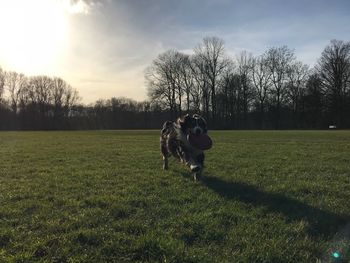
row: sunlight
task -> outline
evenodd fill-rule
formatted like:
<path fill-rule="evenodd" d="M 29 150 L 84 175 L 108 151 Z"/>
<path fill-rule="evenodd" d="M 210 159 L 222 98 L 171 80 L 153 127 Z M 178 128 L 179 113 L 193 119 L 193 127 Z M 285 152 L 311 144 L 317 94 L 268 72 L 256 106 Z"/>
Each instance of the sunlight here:
<path fill-rule="evenodd" d="M 57 0 L 34 0 L 30 1 L 24 0 L 0 0 L 0 32 L 1 36 L 0 47 L 0 66 L 28 74 L 41 74 L 53 70 L 63 51 L 68 40 L 68 13 L 64 6 L 64 2 Z"/>
<path fill-rule="evenodd" d="M 82 13 L 87 14 L 89 11 L 89 5 L 85 2 L 82 0 L 73 1 L 71 0 L 62 0 L 62 2 L 66 10 L 70 13 Z"/>

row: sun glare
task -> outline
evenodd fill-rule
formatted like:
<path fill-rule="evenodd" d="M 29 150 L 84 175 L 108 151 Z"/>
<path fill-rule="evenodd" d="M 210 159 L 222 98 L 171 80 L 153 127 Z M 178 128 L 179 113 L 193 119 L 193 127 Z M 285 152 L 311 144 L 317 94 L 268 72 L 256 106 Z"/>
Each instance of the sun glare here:
<path fill-rule="evenodd" d="M 89 11 L 89 5 L 85 2 L 82 0 L 78 0 L 74 1 L 70 0 L 62 0 L 64 7 L 69 13 L 82 13 L 87 14 Z"/>
<path fill-rule="evenodd" d="M 56 0 L 0 0 L 0 32 L 1 36 L 0 47 L 0 66 L 6 69 L 10 69 L 22 72 L 26 74 L 39 74 L 48 72 L 54 69 L 64 50 L 68 40 L 68 14 L 62 1 Z"/>

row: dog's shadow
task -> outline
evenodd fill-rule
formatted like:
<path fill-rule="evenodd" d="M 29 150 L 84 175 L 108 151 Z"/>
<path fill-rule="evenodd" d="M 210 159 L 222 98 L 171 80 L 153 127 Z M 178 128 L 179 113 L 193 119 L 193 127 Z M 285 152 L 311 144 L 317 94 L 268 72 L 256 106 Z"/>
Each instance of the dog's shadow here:
<path fill-rule="evenodd" d="M 329 237 L 335 233 L 339 228 L 347 223 L 350 219 L 349 215 L 336 214 L 332 212 L 327 211 L 311 206 L 300 201 L 283 195 L 279 193 L 271 193 L 263 191 L 253 186 L 240 182 L 228 182 L 220 178 L 209 176 L 202 176 L 200 183 L 201 183 L 221 196 L 227 199 L 237 200 L 255 206 L 262 206 L 265 208 L 267 213 L 282 213 L 286 218 L 286 222 L 305 220 L 309 223 L 308 234 L 315 236 L 320 236 Z M 184 177 L 191 178 L 190 176 L 183 174 Z"/>

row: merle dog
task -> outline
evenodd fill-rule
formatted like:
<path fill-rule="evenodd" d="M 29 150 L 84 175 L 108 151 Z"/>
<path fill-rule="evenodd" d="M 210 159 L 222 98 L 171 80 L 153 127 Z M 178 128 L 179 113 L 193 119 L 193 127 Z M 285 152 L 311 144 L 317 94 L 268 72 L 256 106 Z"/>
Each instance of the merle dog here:
<path fill-rule="evenodd" d="M 196 114 L 192 116 L 188 115 L 188 114 L 181 118 L 178 118 L 176 122 L 168 121 L 165 122 L 161 131 L 160 142 L 161 153 L 163 157 L 163 169 L 168 169 L 168 157 L 172 155 L 177 158 L 182 162 L 189 166 L 192 172 L 193 172 L 194 180 L 200 179 L 204 164 L 204 154 L 203 150 L 195 148 L 189 143 L 188 138 L 189 134 L 199 135 L 207 133 L 207 124 L 204 118 Z"/>

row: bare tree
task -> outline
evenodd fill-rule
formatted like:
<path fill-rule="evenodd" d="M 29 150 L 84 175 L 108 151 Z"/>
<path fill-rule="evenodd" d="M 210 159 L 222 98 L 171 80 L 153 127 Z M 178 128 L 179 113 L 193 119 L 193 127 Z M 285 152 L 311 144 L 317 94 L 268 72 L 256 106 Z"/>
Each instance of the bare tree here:
<path fill-rule="evenodd" d="M 31 100 L 31 96 L 32 94 L 31 89 L 30 82 L 28 77 L 26 77 L 26 81 L 25 81 L 23 86 L 21 87 L 21 91 L 19 94 L 19 98 L 18 105 L 21 110 L 25 110 L 25 107 L 29 104 Z"/>
<path fill-rule="evenodd" d="M 337 40 L 332 40 L 330 44 L 323 51 L 316 67 L 319 73 L 322 85 L 330 108 L 331 116 L 331 121 L 340 126 L 344 125 L 347 96 L 349 96 L 350 82 L 350 42 L 345 42 Z"/>
<path fill-rule="evenodd" d="M 240 108 L 242 108 L 243 112 L 243 126 L 245 129 L 246 125 L 248 112 L 251 100 L 252 100 L 253 95 L 253 91 L 251 87 L 251 83 L 250 74 L 252 67 L 253 63 L 253 59 L 252 54 L 245 52 L 247 51 L 242 51 L 238 56 L 236 59 L 238 73 L 240 81 L 239 80 L 240 86 L 241 97 L 240 102 Z"/>
<path fill-rule="evenodd" d="M 304 117 L 307 123 L 307 126 L 313 128 L 320 128 L 324 125 L 322 125 L 324 114 L 324 94 L 320 77 L 317 72 L 310 72 L 306 82 L 306 90 L 303 96 L 303 102 L 305 106 L 304 113 Z"/>
<path fill-rule="evenodd" d="M 182 108 L 183 96 L 185 92 L 184 85 L 184 79 L 183 70 L 185 59 L 185 55 L 181 53 L 176 51 L 175 53 L 174 51 L 174 55 L 172 63 L 172 69 L 174 80 L 174 86 L 176 90 L 176 100 L 177 110 L 180 115 L 182 115 Z"/>
<path fill-rule="evenodd" d="M 174 102 L 174 93 L 170 81 L 168 80 L 169 70 L 170 72 L 169 66 L 170 67 L 166 54 L 160 54 L 157 59 L 152 62 L 152 65 L 145 69 L 145 75 L 146 83 L 148 90 L 148 95 L 152 101 L 157 101 L 169 108 L 172 115 L 175 107 Z"/>
<path fill-rule="evenodd" d="M 69 112 L 74 105 L 79 101 L 79 96 L 77 90 L 73 89 L 70 85 L 63 80 L 63 79 L 56 77 L 52 79 L 52 101 L 54 109 L 54 116 L 59 117 L 68 117 Z"/>
<path fill-rule="evenodd" d="M 4 91 L 5 81 L 5 73 L 1 67 L 0 68 L 0 104 L 2 103 L 2 99 Z"/>
<path fill-rule="evenodd" d="M 240 80 L 237 74 L 235 74 L 235 65 L 232 60 L 223 72 L 223 77 L 220 84 L 220 90 L 221 100 L 219 100 L 219 107 L 221 104 L 221 109 L 222 119 L 224 119 L 227 126 L 230 126 L 233 122 L 236 115 L 237 95 L 239 88 L 240 84 Z"/>
<path fill-rule="evenodd" d="M 80 102 L 81 98 L 79 95 L 78 91 L 70 86 L 68 83 L 65 91 L 64 102 L 64 107 L 69 110 L 73 109 L 71 108 L 77 105 L 76 104 Z"/>
<path fill-rule="evenodd" d="M 55 110 L 61 110 L 63 106 L 64 100 L 64 96 L 67 88 L 67 84 L 63 79 L 55 77 L 52 81 L 52 97 L 53 103 Z"/>
<path fill-rule="evenodd" d="M 9 92 L 10 102 L 11 108 L 14 113 L 17 114 L 19 104 L 21 96 L 21 94 L 27 83 L 27 79 L 24 74 L 19 73 L 12 71 L 6 73 L 5 82 L 6 87 Z"/>
<path fill-rule="evenodd" d="M 271 70 L 270 72 L 267 62 L 268 64 L 266 57 L 262 56 L 259 57 L 255 58 L 254 57 L 253 64 L 251 73 L 251 77 L 253 85 L 255 89 L 255 97 L 257 102 L 258 102 L 260 114 L 260 127 L 265 129 L 264 124 L 264 117 L 266 102 L 268 94 L 271 84 Z"/>
<path fill-rule="evenodd" d="M 31 77 L 29 81 L 30 85 L 30 92 L 32 100 L 32 102 L 38 106 L 39 112 L 42 118 L 46 117 L 49 113 L 49 109 L 51 104 L 52 104 L 53 98 L 52 94 L 53 88 L 53 82 L 51 78 L 46 76 L 34 76 L 36 77 Z"/>
<path fill-rule="evenodd" d="M 279 128 L 280 124 L 281 105 L 286 96 L 286 82 L 288 81 L 287 77 L 287 73 L 288 67 L 295 59 L 294 52 L 286 46 L 280 47 L 274 47 L 269 49 L 265 54 L 267 58 L 269 70 L 270 70 L 271 74 L 272 87 L 270 91 L 272 96 L 273 102 L 276 109 L 275 120 L 275 128 Z"/>
<path fill-rule="evenodd" d="M 194 88 L 194 79 L 193 72 L 191 68 L 191 65 L 190 56 L 185 54 L 180 53 L 181 60 L 179 64 L 179 73 L 180 73 L 178 86 L 182 89 L 186 97 L 186 103 L 187 113 L 190 111 L 192 99 L 191 100 L 192 94 L 192 92 Z"/>
<path fill-rule="evenodd" d="M 309 68 L 308 70 L 308 66 L 299 61 L 295 61 L 297 62 L 291 63 L 288 67 L 287 72 L 288 82 L 287 87 L 287 91 L 288 97 L 290 101 L 292 109 L 294 121 L 294 127 L 297 128 L 297 124 L 299 123 L 297 119 L 300 111 L 300 104 L 299 106 L 300 99 L 304 94 L 305 87 L 307 79 Z"/>
<path fill-rule="evenodd" d="M 211 98 L 212 116 L 214 120 L 217 114 L 216 109 L 216 92 L 218 87 L 218 83 L 222 73 L 225 68 L 228 65 L 229 61 L 226 57 L 225 52 L 224 44 L 223 40 L 216 37 L 207 37 L 203 39 L 202 43 L 197 46 L 194 50 L 195 54 L 197 58 L 203 61 L 202 74 L 206 74 L 209 82 L 209 86 Z"/>
<path fill-rule="evenodd" d="M 197 55 L 193 55 L 190 61 L 190 65 L 192 73 L 194 80 L 194 85 L 191 91 L 192 98 L 194 106 L 194 110 L 198 112 L 203 111 L 207 119 L 209 119 L 210 105 L 210 95 L 209 82 L 208 75 L 206 71 L 206 63 L 201 57 Z"/>
<path fill-rule="evenodd" d="M 151 99 L 157 101 L 163 102 L 170 110 L 172 117 L 182 110 L 182 101 L 183 89 L 181 86 L 181 66 L 180 66 L 183 62 L 183 54 L 182 54 L 175 50 L 169 50 L 159 55 L 157 59 L 153 61 L 152 65 L 146 69 L 145 74 L 146 80 L 146 84 L 148 88 L 148 94 Z"/>

